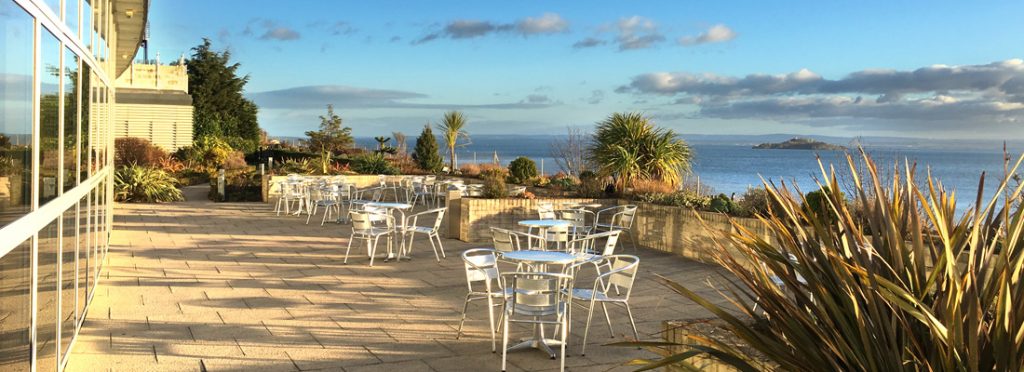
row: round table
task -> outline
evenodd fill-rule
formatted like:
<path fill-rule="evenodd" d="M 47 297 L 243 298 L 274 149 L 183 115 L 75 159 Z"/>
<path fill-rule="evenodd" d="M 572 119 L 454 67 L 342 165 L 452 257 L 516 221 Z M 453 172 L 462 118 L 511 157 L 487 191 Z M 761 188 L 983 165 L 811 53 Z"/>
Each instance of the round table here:
<path fill-rule="evenodd" d="M 571 264 L 578 260 L 579 256 L 563 252 L 555 251 L 523 250 L 516 251 L 501 253 L 502 257 L 508 260 L 544 265 L 550 264 L 561 265 Z"/>
<path fill-rule="evenodd" d="M 398 255 L 396 257 L 393 252 L 389 251 L 385 260 L 386 262 L 392 259 L 399 261 L 404 258 L 408 260 L 412 258 L 407 256 L 407 250 L 405 246 L 405 234 L 403 233 L 405 229 L 405 210 L 413 208 L 412 204 L 396 202 L 370 202 L 363 205 L 367 206 L 383 208 L 388 210 L 389 214 L 393 211 L 397 211 L 402 216 L 397 221 L 398 227 L 397 225 L 396 233 L 400 235 L 400 243 Z"/>
<path fill-rule="evenodd" d="M 570 228 L 572 225 L 572 221 L 553 219 L 548 219 L 544 220 L 523 220 L 516 223 L 520 226 L 531 228 L 537 228 L 538 232 L 537 235 L 545 239 L 541 242 L 546 249 L 547 245 L 547 237 L 546 233 L 548 228 L 565 226 Z"/>
<path fill-rule="evenodd" d="M 532 271 L 537 272 L 547 272 L 547 265 L 570 265 L 580 259 L 580 256 L 556 251 L 521 250 L 501 253 L 501 257 L 506 260 L 520 262 Z M 534 326 L 534 333 L 532 337 L 521 340 L 520 343 L 509 348 L 509 350 L 516 350 L 528 348 L 535 348 L 544 351 L 550 355 L 555 355 L 550 346 L 552 344 L 557 344 L 560 340 L 548 339 L 544 336 L 543 329 L 539 323 Z"/>

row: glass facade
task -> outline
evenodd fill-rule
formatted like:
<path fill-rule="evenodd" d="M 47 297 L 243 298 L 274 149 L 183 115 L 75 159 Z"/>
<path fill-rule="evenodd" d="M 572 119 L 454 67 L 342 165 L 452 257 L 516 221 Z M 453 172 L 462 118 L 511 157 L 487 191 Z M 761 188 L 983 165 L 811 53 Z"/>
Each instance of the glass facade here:
<path fill-rule="evenodd" d="M 114 55 L 116 37 L 112 11 L 118 1 L 106 0 L 0 0 L 0 177 L 0 371 L 61 371 L 87 312 L 105 258 L 110 230 L 112 165 L 109 159 L 113 143 L 110 127 L 114 109 L 112 82 L 116 76 Z"/>

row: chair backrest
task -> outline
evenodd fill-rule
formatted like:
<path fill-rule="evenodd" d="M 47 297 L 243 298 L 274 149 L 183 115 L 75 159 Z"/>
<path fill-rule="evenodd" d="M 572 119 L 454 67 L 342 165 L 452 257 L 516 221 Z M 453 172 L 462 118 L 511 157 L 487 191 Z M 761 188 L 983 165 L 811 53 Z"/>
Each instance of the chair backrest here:
<path fill-rule="evenodd" d="M 363 211 L 350 211 L 350 218 L 352 225 L 353 231 L 363 231 L 372 229 L 373 226 L 371 217 L 371 213 Z"/>
<path fill-rule="evenodd" d="M 546 241 L 549 243 L 567 243 L 570 239 L 570 231 L 573 227 L 570 225 L 557 225 L 551 227 L 546 230 Z"/>
<path fill-rule="evenodd" d="M 501 275 L 504 288 L 511 289 L 511 298 L 510 298 L 512 313 L 509 317 L 514 317 L 517 310 L 524 309 L 534 311 L 549 311 L 553 314 L 562 315 L 567 309 L 569 288 L 572 289 L 572 276 L 564 274 L 551 273 L 510 272 Z"/>
<path fill-rule="evenodd" d="M 501 252 L 511 252 L 519 249 L 518 239 L 515 235 L 513 231 L 495 227 L 490 227 L 491 235 L 495 250 Z"/>
<path fill-rule="evenodd" d="M 556 213 L 558 219 L 570 221 L 574 227 L 583 227 L 587 226 L 586 221 L 586 216 L 588 212 L 586 210 L 576 209 L 564 209 L 556 212 Z"/>
<path fill-rule="evenodd" d="M 630 228 L 635 218 L 635 214 L 638 208 L 636 205 L 626 205 L 622 207 L 622 211 L 616 214 L 618 221 L 614 221 L 615 225 L 626 228 Z"/>
<path fill-rule="evenodd" d="M 474 283 L 481 282 L 485 282 L 488 292 L 491 290 L 491 281 L 500 281 L 500 278 L 495 251 L 488 248 L 476 248 L 464 251 L 462 255 L 464 263 L 468 289 L 472 292 Z"/>
<path fill-rule="evenodd" d="M 554 207 L 551 203 L 537 203 L 537 210 L 539 218 L 543 220 L 554 219 L 556 218 Z"/>
<path fill-rule="evenodd" d="M 440 230 L 443 219 L 446 212 L 446 207 L 441 207 L 443 208 L 438 208 L 424 212 L 425 213 L 436 213 L 436 218 L 434 221 L 432 229 L 436 232 Z"/>
<path fill-rule="evenodd" d="M 605 258 L 609 264 L 608 271 L 601 274 L 608 289 L 616 288 L 618 293 L 626 292 L 623 295 L 628 299 L 638 271 L 639 257 L 631 255 L 612 255 Z"/>

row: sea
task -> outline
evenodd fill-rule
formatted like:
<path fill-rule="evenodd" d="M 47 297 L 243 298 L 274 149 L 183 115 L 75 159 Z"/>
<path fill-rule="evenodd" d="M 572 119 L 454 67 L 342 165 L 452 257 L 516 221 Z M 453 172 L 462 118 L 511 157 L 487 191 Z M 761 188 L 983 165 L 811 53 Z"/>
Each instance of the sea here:
<path fill-rule="evenodd" d="M 817 181 L 823 177 L 818 158 L 826 168 L 833 166 L 842 183 L 850 184 L 845 151 L 784 150 L 780 149 L 752 149 L 759 143 L 785 141 L 793 136 L 781 134 L 750 136 L 719 136 L 701 135 L 683 136 L 694 152 L 692 167 L 684 182 L 702 184 L 706 192 L 742 195 L 748 188 L 762 185 L 763 180 L 797 187 L 804 193 L 817 189 Z M 845 138 L 841 137 L 809 136 L 815 139 L 855 149 L 860 146 L 874 159 L 884 180 L 891 180 L 894 167 L 907 164 L 916 165 L 919 183 L 930 172 L 934 180 L 940 181 L 947 191 L 955 191 L 958 210 L 965 211 L 974 204 L 981 176 L 985 175 L 985 197 L 990 199 L 1004 174 L 1004 143 L 997 141 L 968 141 L 878 137 Z M 506 165 L 517 157 L 524 156 L 533 159 L 544 174 L 555 174 L 560 170 L 552 155 L 552 146 L 562 138 L 552 135 L 476 135 L 467 144 L 457 149 L 458 163 L 492 163 L 495 155 L 501 164 Z M 1006 144 L 1008 157 L 1015 161 L 1024 151 L 1024 141 L 1017 140 Z M 357 138 L 357 145 L 373 149 L 377 143 L 371 138 Z M 415 140 L 414 136 L 407 145 L 411 150 Z"/>

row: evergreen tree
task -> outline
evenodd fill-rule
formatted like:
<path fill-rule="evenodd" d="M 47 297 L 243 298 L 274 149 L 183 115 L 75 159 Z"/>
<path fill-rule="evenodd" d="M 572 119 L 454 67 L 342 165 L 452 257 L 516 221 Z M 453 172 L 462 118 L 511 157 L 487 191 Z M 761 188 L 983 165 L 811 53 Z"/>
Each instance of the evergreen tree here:
<path fill-rule="evenodd" d="M 424 126 L 423 130 L 417 139 L 412 156 L 418 166 L 424 170 L 433 173 L 439 173 L 443 167 L 443 159 L 440 155 L 438 145 L 431 128 L 429 124 Z"/>
<path fill-rule="evenodd" d="M 312 152 L 318 153 L 322 151 L 328 151 L 334 154 L 340 154 L 353 145 L 354 140 L 351 134 L 351 128 L 342 126 L 343 121 L 341 117 L 334 112 L 333 105 L 328 104 L 327 107 L 327 112 L 326 116 L 320 116 L 321 122 L 318 131 L 308 131 L 305 133 L 308 139 L 304 141 L 308 150 Z"/>
<path fill-rule="evenodd" d="M 238 76 L 239 63 L 232 63 L 230 59 L 231 55 L 229 51 L 218 52 L 213 50 L 210 39 L 203 38 L 203 43 L 193 48 L 191 57 L 187 60 L 187 69 L 189 80 L 189 92 L 192 96 L 194 111 L 194 139 L 210 136 L 223 139 L 233 147 L 246 152 L 254 151 L 259 144 L 260 134 L 257 118 L 257 105 L 243 96 L 244 87 L 250 76 Z"/>

